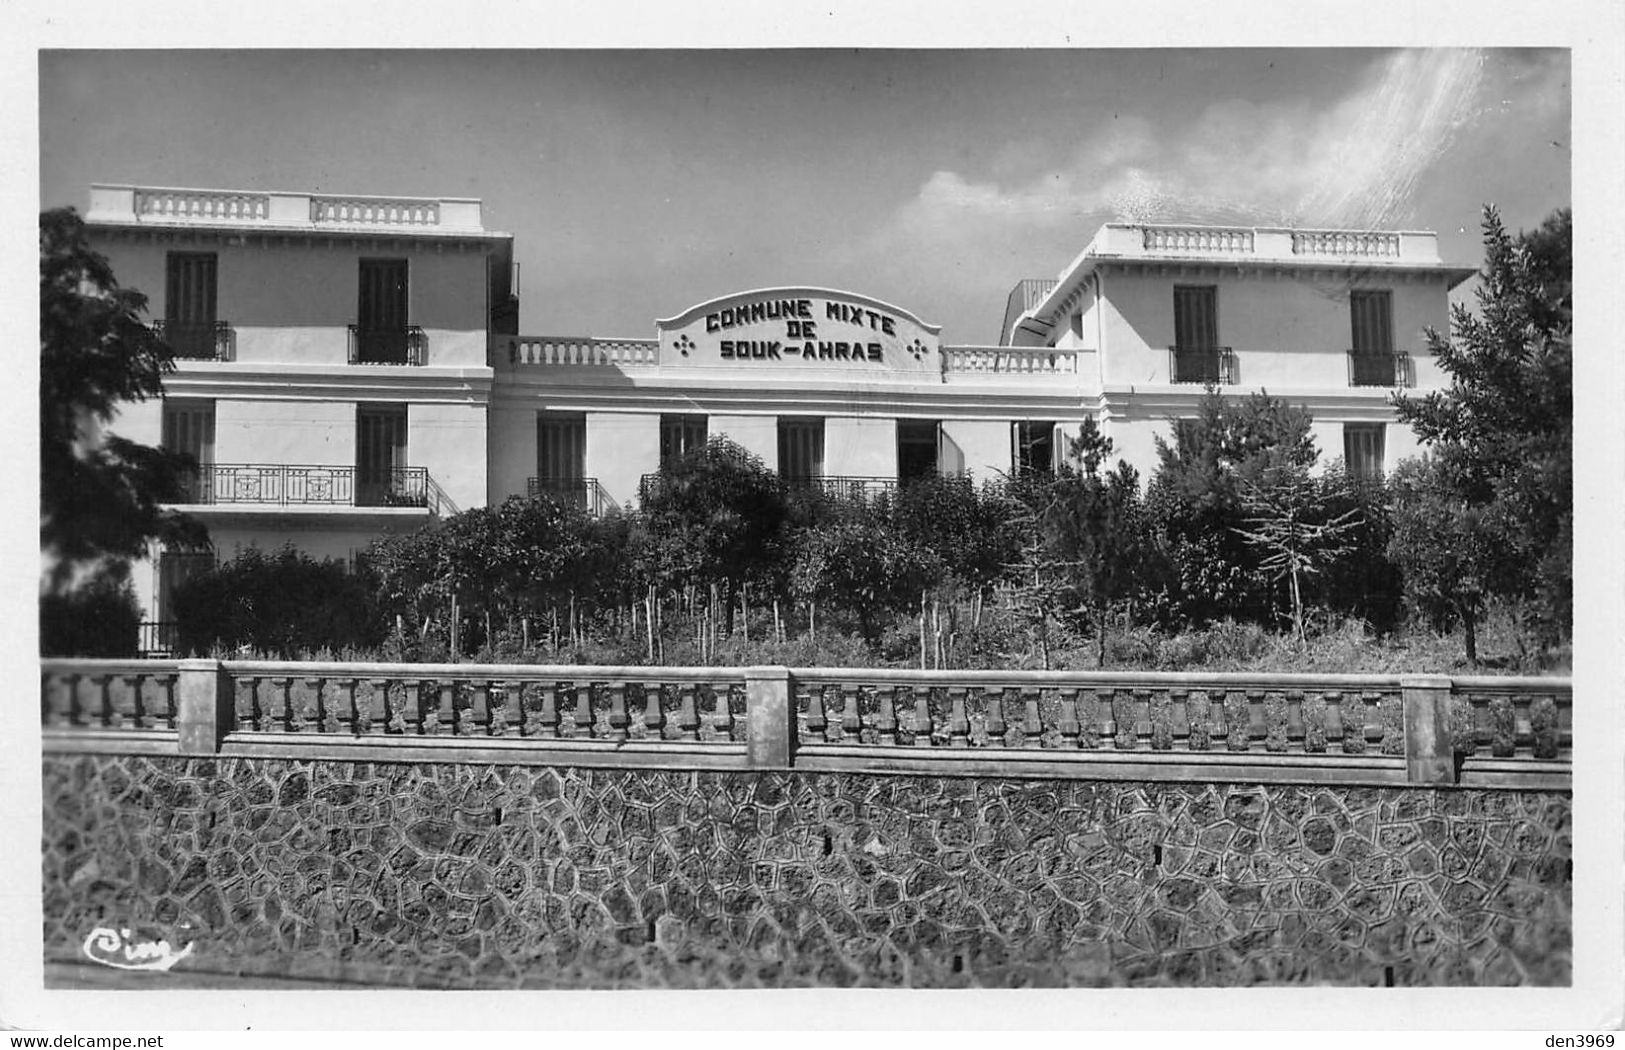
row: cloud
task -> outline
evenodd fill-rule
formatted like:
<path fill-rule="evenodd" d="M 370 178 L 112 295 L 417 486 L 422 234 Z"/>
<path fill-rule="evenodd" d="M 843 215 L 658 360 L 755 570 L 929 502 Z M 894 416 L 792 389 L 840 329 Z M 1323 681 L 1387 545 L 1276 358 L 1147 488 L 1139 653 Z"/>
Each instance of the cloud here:
<path fill-rule="evenodd" d="M 1359 84 L 1330 107 L 1292 100 L 1259 104 L 1233 100 L 1216 101 L 1183 126 L 1158 127 L 1125 115 L 1089 132 L 1065 161 L 1037 177 L 1015 182 L 979 181 L 950 170 L 935 171 L 875 238 L 875 244 L 909 243 L 950 258 L 967 253 L 1000 262 L 1023 254 L 1022 245 L 1063 236 L 1073 252 L 1102 221 L 1172 221 L 1347 227 L 1387 226 L 1406 221 L 1417 183 L 1462 130 L 1484 110 L 1479 91 L 1486 59 L 1481 52 L 1457 50 L 1400 51 L 1378 60 Z"/>

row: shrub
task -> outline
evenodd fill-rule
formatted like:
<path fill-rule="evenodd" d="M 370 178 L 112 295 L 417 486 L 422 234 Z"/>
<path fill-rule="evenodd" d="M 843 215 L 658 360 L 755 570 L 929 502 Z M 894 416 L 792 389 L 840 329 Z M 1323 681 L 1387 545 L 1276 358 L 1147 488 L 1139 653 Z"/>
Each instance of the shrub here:
<path fill-rule="evenodd" d="M 40 646 L 42 655 L 116 658 L 136 656 L 138 650 L 141 609 L 130 584 L 127 564 L 120 562 L 99 570 L 79 585 L 63 592 L 42 595 L 40 601 Z"/>
<path fill-rule="evenodd" d="M 290 657 L 302 650 L 373 647 L 382 643 L 387 632 L 373 600 L 369 581 L 348 571 L 344 563 L 328 559 L 318 561 L 289 546 L 271 554 L 249 547 L 231 561 L 179 584 L 174 596 L 179 651 L 199 653 L 245 646 Z"/>

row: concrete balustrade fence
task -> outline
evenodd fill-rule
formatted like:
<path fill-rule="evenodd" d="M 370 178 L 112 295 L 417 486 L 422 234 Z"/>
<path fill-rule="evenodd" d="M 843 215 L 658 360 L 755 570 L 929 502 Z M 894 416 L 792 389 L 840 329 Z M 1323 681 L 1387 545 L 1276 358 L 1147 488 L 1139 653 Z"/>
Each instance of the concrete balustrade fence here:
<path fill-rule="evenodd" d="M 161 661 L 48 660 L 43 663 L 43 717 L 47 747 L 178 753 L 723 769 L 795 769 L 995 776 L 1210 779 L 1231 781 L 1496 786 L 1567 789 L 1572 742 L 1572 690 L 1568 679 L 1476 677 L 744 668 L 694 668 L 181 660 Z"/>
<path fill-rule="evenodd" d="M 48 986 L 105 982 L 103 940 L 169 946 L 174 968 L 137 976 L 145 988 L 293 980 L 443 988 L 989 987 L 1290 984 L 1563 985 L 1572 979 L 1571 687 L 1567 679 L 425 664 L 52 660 L 43 662 L 43 906 Z"/>

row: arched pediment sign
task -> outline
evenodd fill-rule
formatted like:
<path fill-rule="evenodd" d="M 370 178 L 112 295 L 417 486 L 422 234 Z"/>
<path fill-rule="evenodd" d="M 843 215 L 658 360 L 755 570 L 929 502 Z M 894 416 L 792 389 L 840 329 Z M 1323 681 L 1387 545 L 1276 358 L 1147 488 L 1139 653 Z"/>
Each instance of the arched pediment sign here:
<path fill-rule="evenodd" d="M 940 326 L 926 324 L 909 312 L 871 297 L 829 289 L 794 287 L 739 292 L 696 305 L 674 317 L 656 321 L 661 366 L 727 369 L 746 375 L 788 370 L 793 374 L 870 374 L 882 372 L 940 373 Z"/>

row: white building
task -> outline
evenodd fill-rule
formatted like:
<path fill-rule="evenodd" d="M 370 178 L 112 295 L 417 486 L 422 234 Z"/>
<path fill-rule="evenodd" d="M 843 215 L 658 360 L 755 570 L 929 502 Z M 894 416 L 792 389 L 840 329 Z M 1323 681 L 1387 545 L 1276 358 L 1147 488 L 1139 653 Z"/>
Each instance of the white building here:
<path fill-rule="evenodd" d="M 857 293 L 814 288 L 773 288 L 725 295 L 654 323 L 651 335 L 632 338 L 518 336 L 511 236 L 482 228 L 479 201 L 95 186 L 87 225 L 122 283 L 145 290 L 181 360 L 163 401 L 133 406 L 115 424 L 126 437 L 188 450 L 205 465 L 190 512 L 207 523 L 218 552 L 290 542 L 318 556 L 349 556 L 383 532 L 415 527 L 435 515 L 538 491 L 571 494 L 599 512 L 635 504 L 642 478 L 708 437 L 725 434 L 788 476 L 829 486 L 884 487 L 937 471 L 986 478 L 1022 469 L 1054 469 L 1065 436 L 1091 416 L 1143 475 L 1155 470 L 1154 436 L 1193 413 L 1208 383 L 1238 394 L 1263 390 L 1309 410 L 1323 458 L 1345 457 L 1355 470 L 1380 471 L 1418 450 L 1410 429 L 1395 423 L 1391 391 L 1440 383 L 1422 333 L 1448 325 L 1448 291 L 1475 271 L 1443 264 L 1433 233 L 1108 224 L 1056 278 L 1019 281 L 1007 302 L 1000 346 L 955 346 L 913 312 Z M 166 591 L 190 563 L 169 555 L 136 575 L 150 616 L 163 619 Z"/>
<path fill-rule="evenodd" d="M 381 534 L 415 528 L 435 516 L 487 500 L 487 411 L 493 383 L 486 348 L 493 331 L 512 330 L 518 307 L 511 293 L 512 237 L 483 228 L 479 201 L 94 186 L 86 223 L 93 246 L 108 257 L 121 284 L 143 290 L 178 359 L 162 400 L 128 405 L 112 427 L 128 438 L 188 451 L 203 464 L 192 501 L 179 508 L 203 521 L 222 557 L 249 544 L 272 549 L 289 542 L 317 556 L 347 557 Z M 169 587 L 199 564 L 198 557 L 169 553 L 136 568 L 134 582 L 150 617 L 162 620 Z"/>

